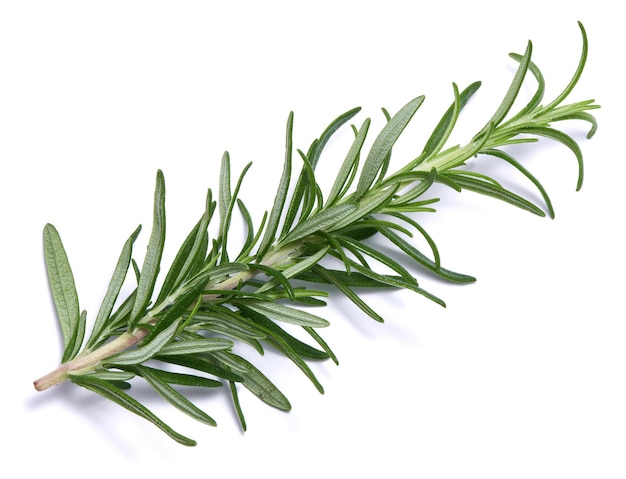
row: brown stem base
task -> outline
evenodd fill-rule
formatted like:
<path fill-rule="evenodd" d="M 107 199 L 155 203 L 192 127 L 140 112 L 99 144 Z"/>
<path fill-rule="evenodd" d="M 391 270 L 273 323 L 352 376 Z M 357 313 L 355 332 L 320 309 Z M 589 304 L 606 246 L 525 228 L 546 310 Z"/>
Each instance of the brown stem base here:
<path fill-rule="evenodd" d="M 101 361 L 136 344 L 147 335 L 148 329 L 139 329 L 135 334 L 125 333 L 99 348 L 83 356 L 79 356 L 72 360 L 59 366 L 57 369 L 34 381 L 34 386 L 37 391 L 42 391 L 61 383 L 68 379 L 69 373 L 74 372 L 95 369 Z"/>

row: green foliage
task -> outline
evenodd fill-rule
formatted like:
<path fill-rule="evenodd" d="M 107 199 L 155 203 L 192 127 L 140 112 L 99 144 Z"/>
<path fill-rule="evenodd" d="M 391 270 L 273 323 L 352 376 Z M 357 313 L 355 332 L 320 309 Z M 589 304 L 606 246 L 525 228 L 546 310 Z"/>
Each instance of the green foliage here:
<path fill-rule="evenodd" d="M 69 361 L 75 357 L 80 348 L 84 331 L 84 315 L 79 314 L 79 303 L 73 275 L 66 253 L 57 230 L 53 225 L 47 224 L 44 229 L 44 252 L 50 288 L 55 305 L 64 343 L 64 351 L 62 357 L 62 362 Z"/>
<path fill-rule="evenodd" d="M 272 207 L 256 228 L 239 193 L 249 164 L 244 169 L 232 187 L 229 153 L 223 154 L 217 201 L 209 189 L 203 215 L 191 229 L 166 274 L 159 292 L 155 294 L 165 239 L 165 184 L 162 172 L 157 173 L 152 231 L 141 269 L 132 258 L 132 248 L 141 228 L 134 231 L 125 243 L 87 342 L 83 345 L 87 313 L 80 311 L 73 275 L 58 232 L 51 224 L 44 228 L 44 248 L 50 286 L 65 345 L 60 368 L 34 383 L 41 390 L 68 379 L 105 397 L 153 423 L 182 445 L 196 444 L 176 432 L 125 391 L 133 381 L 142 379 L 170 404 L 206 425 L 216 425 L 213 419 L 188 400 L 178 386 L 212 389 L 227 384 L 243 430 L 247 427 L 239 395 L 240 385 L 271 406 L 287 411 L 292 407 L 286 397 L 262 371 L 238 353 L 238 348 L 246 346 L 261 356 L 268 346 L 281 353 L 305 374 L 320 393 L 324 389 L 310 367 L 310 362 L 337 358 L 319 332 L 330 323 L 301 306 L 324 306 L 328 292 L 312 288 L 321 283 L 348 298 L 369 317 L 382 323 L 384 317 L 369 306 L 358 292 L 364 288 L 412 290 L 444 306 L 443 300 L 422 289 L 411 270 L 425 270 L 449 282 L 472 283 L 475 278 L 443 268 L 435 242 L 417 220 L 419 213 L 432 212 L 437 199 L 425 196 L 437 182 L 459 191 L 468 190 L 495 198 L 541 216 L 555 216 L 551 200 L 540 182 L 503 147 L 536 141 L 541 136 L 561 143 L 572 151 L 578 163 L 578 189 L 583 184 L 583 156 L 576 141 L 553 125 L 563 120 L 582 120 L 591 124 L 589 138 L 596 131 L 596 121 L 589 111 L 599 107 L 591 100 L 563 105 L 583 72 L 587 54 L 587 37 L 581 24 L 583 43 L 582 57 L 570 83 L 551 103 L 541 106 L 546 85 L 538 67 L 531 60 L 532 44 L 523 55 L 510 55 L 519 65 L 507 93 L 491 118 L 466 145 L 446 146 L 460 113 L 481 85 L 477 81 L 461 91 L 453 84 L 453 103 L 442 116 L 418 157 L 392 174 L 388 173 L 394 146 L 425 98 L 416 96 L 392 116 L 384 110 L 387 121 L 367 153 L 362 152 L 370 131 L 371 120 L 365 119 L 359 128 L 353 125 L 354 138 L 326 198 L 315 178 L 316 167 L 333 135 L 359 113 L 359 107 L 338 116 L 305 151 L 297 150 L 302 167 L 293 187 L 293 112 L 287 120 L 285 161 Z M 541 205 L 506 188 L 490 176 L 463 168 L 474 157 L 505 161 L 536 187 L 543 201 Z M 229 250 L 228 233 L 236 208 L 244 220 L 247 230 L 243 248 L 237 253 Z M 509 116 L 529 71 L 538 85 L 528 104 Z M 137 281 L 134 291 L 121 301 L 118 297 L 132 265 Z M 217 211 L 219 225 L 217 237 L 210 240 L 208 229 Z M 417 234 L 429 246 L 424 253 L 410 239 Z M 372 236 L 384 242 L 385 248 L 371 246 Z M 170 370 L 179 366 L 195 374 Z"/>

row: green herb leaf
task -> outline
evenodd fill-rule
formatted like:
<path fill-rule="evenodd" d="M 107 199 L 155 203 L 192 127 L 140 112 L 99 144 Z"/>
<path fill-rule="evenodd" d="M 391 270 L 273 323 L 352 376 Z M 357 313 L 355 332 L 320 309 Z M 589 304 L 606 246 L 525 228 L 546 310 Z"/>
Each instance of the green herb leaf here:
<path fill-rule="evenodd" d="M 312 234 L 322 231 L 339 221 L 353 212 L 359 207 L 355 204 L 344 203 L 336 206 L 332 206 L 309 218 L 301 223 L 290 232 L 286 237 L 282 238 L 278 244 L 278 248 L 288 244 L 293 243 Z"/>
<path fill-rule="evenodd" d="M 293 111 L 289 116 L 287 124 L 286 145 L 286 150 L 283 171 L 277 190 L 274 202 L 265 231 L 265 233 L 258 249 L 258 256 L 262 257 L 275 239 L 275 235 L 281 218 L 283 209 L 286 199 L 290 181 L 291 173 L 293 138 Z"/>
<path fill-rule="evenodd" d="M 78 297 L 72 271 L 64 248 L 57 230 L 53 225 L 47 224 L 44 229 L 44 253 L 49 283 L 63 337 L 64 347 L 62 362 L 69 360 L 73 353 L 74 347 L 72 340 L 76 336 L 79 326 L 80 318 Z"/>
<path fill-rule="evenodd" d="M 211 388 L 221 387 L 222 383 L 218 381 L 211 379 L 199 376 L 168 371 L 148 367 L 142 365 L 138 370 L 136 366 L 124 366 L 131 370 L 136 370 L 140 376 L 146 369 L 154 376 L 159 378 L 165 383 L 185 386 Z"/>
<path fill-rule="evenodd" d="M 359 157 L 368 132 L 371 121 L 368 117 L 364 122 L 356 135 L 353 143 L 339 171 L 331 189 L 327 201 L 327 205 L 332 205 L 351 185 L 357 169 Z"/>
<path fill-rule="evenodd" d="M 190 232 L 180 248 L 166 276 L 162 287 L 158 297 L 155 303 L 159 304 L 166 300 L 166 297 L 171 294 L 188 278 L 194 275 L 202 268 L 206 253 L 208 242 L 208 234 L 207 229 L 211 220 L 215 205 L 212 199 L 212 191 L 208 190 L 206 201 L 205 212 L 199 221 Z"/>
<path fill-rule="evenodd" d="M 328 327 L 330 322 L 320 317 L 304 311 L 289 307 L 279 303 L 274 303 L 256 300 L 242 300 L 236 302 L 237 305 L 243 305 L 263 315 L 265 315 L 275 320 L 295 324 L 300 326 L 319 327 Z"/>
<path fill-rule="evenodd" d="M 212 418 L 164 381 L 160 378 L 158 374 L 153 374 L 151 370 L 140 366 L 135 366 L 137 371 L 155 390 L 159 394 L 169 403 L 184 413 L 197 420 L 205 424 L 213 426 L 217 425 L 214 419 Z"/>
<path fill-rule="evenodd" d="M 248 370 L 243 376 L 242 385 L 265 403 L 278 409 L 284 411 L 289 411 L 291 408 L 291 404 L 285 395 L 258 369 L 252 364 L 248 362 Z"/>
<path fill-rule="evenodd" d="M 424 101 L 424 97 L 420 96 L 412 100 L 403 107 L 387 124 L 382 130 L 375 140 L 365 161 L 362 172 L 357 185 L 355 196 L 356 200 L 360 199 L 367 191 L 371 186 L 385 160 L 390 153 L 393 146 L 411 119 Z"/>
<path fill-rule="evenodd" d="M 179 434 L 161 420 L 148 409 L 136 400 L 120 390 L 115 386 L 108 382 L 94 377 L 84 376 L 73 376 L 72 381 L 80 386 L 93 391 L 110 400 L 118 404 L 128 410 L 149 421 L 163 431 L 178 443 L 187 446 L 195 446 L 197 442 Z"/>
<path fill-rule="evenodd" d="M 131 313 L 131 317 L 129 327 L 134 327 L 142 317 L 150 301 L 159 270 L 165 239 L 166 224 L 165 221 L 165 186 L 163 174 L 160 170 L 157 173 L 156 187 L 154 197 L 153 227 L 146 254 L 140 276 L 134 305 Z"/>
<path fill-rule="evenodd" d="M 488 131 L 491 125 L 497 126 L 502 122 L 511 108 L 517 96 L 522 85 L 527 71 L 530 65 L 532 50 L 532 43 L 528 42 L 525 54 L 519 59 L 519 65 L 508 91 L 497 110 L 484 128 L 477 136 L 480 136 Z"/>
<path fill-rule="evenodd" d="M 102 338 L 100 336 L 108 321 L 125 279 L 131 262 L 133 245 L 142 227 L 138 227 L 131 235 L 125 243 L 119 258 L 105 296 L 103 300 L 93 327 L 91 336 L 87 344 L 88 349 L 92 347 L 100 342 Z"/>
<path fill-rule="evenodd" d="M 230 350 L 234 345 L 232 341 L 218 338 L 203 338 L 205 339 L 186 340 L 182 340 L 167 344 L 159 350 L 159 355 L 165 355 L 196 354 L 217 351 Z"/>

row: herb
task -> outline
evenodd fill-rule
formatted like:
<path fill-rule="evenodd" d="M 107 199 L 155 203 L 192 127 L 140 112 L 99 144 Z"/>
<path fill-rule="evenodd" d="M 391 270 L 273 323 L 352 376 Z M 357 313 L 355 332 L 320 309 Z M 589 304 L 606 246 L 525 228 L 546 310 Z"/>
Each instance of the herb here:
<path fill-rule="evenodd" d="M 502 147 L 535 141 L 542 136 L 560 142 L 572 151 L 578 163 L 578 189 L 583 182 L 583 158 L 577 141 L 552 125 L 563 120 L 582 120 L 590 123 L 589 138 L 596 130 L 596 119 L 588 112 L 599 107 L 592 100 L 563 105 L 582 74 L 587 56 L 587 39 L 582 23 L 583 53 L 571 81 L 553 101 L 542 107 L 545 82 L 538 67 L 531 60 L 531 42 L 523 55 L 510 55 L 519 65 L 505 98 L 485 126 L 465 146 L 446 146 L 459 114 L 480 86 L 478 81 L 461 91 L 453 84 L 454 99 L 416 159 L 392 174 L 388 170 L 394 144 L 424 101 L 423 95 L 411 100 L 393 116 L 383 109 L 387 121 L 366 153 L 363 148 L 370 128 L 369 118 L 353 128 L 354 140 L 342 161 L 327 197 L 315 179 L 315 169 L 330 138 L 359 113 L 358 107 L 337 117 L 305 151 L 294 151 L 292 143 L 293 114 L 288 115 L 284 166 L 272 208 L 256 226 L 239 194 L 249 164 L 232 183 L 229 154 L 222 157 L 218 195 L 208 190 L 204 214 L 192 228 L 164 278 L 159 292 L 155 293 L 166 233 L 164 174 L 157 172 L 152 231 L 141 269 L 133 258 L 133 246 L 141 228 L 132 232 L 123 247 L 90 335 L 86 336 L 86 312 L 81 311 L 69 262 L 57 230 L 50 223 L 44 227 L 44 251 L 50 286 L 65 345 L 60 367 L 34 382 L 36 390 L 43 390 L 67 380 L 100 394 L 153 423 L 182 445 L 195 445 L 195 441 L 177 433 L 127 392 L 135 378 L 141 378 L 174 407 L 209 426 L 216 421 L 186 398 L 175 386 L 210 388 L 228 386 L 243 429 L 247 428 L 238 395 L 243 386 L 264 402 L 281 410 L 290 410 L 290 402 L 271 380 L 248 360 L 234 352 L 235 345 L 245 344 L 262 355 L 266 346 L 273 347 L 295 363 L 321 393 L 324 389 L 308 365 L 310 361 L 337 358 L 318 332 L 330 323 L 300 305 L 324 306 L 329 284 L 377 322 L 384 319 L 359 296 L 361 288 L 404 288 L 443 305 L 443 301 L 422 288 L 406 267 L 419 266 L 446 280 L 459 283 L 472 283 L 475 278 L 443 268 L 435 242 L 415 218 L 415 213 L 432 212 L 436 199 L 425 196 L 437 182 L 459 191 L 468 190 L 498 199 L 540 216 L 554 216 L 553 206 L 542 184 Z M 534 184 L 543 199 L 543 206 L 510 190 L 488 175 L 463 168 L 473 157 L 488 157 L 508 163 Z M 235 209 L 243 218 L 248 229 L 242 249 L 232 252 L 228 236 Z M 528 72 L 534 77 L 538 88 L 528 103 L 513 115 L 509 114 Z M 126 298 L 117 298 L 130 270 L 136 278 L 136 289 Z M 414 234 L 424 237 L 431 250 L 424 253 L 409 241 Z M 372 247 L 368 239 L 375 235 L 384 240 L 391 253 Z M 219 222 L 216 237 L 210 239 L 208 229 L 211 222 Z M 295 162 L 301 165 L 297 177 L 291 174 Z M 304 334 L 308 341 L 297 338 L 294 326 Z"/>

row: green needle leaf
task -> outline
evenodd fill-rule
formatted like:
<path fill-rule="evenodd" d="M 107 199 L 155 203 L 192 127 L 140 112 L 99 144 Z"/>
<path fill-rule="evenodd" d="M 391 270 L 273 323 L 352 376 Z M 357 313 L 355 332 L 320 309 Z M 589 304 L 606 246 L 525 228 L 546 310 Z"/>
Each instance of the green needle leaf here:
<path fill-rule="evenodd" d="M 303 238 L 319 231 L 323 231 L 330 226 L 340 221 L 351 213 L 357 209 L 357 204 L 345 203 L 327 208 L 305 220 L 292 230 L 290 234 L 280 240 L 278 247 L 293 243 Z"/>
<path fill-rule="evenodd" d="M 211 379 L 194 375 L 180 373 L 162 370 L 145 366 L 140 366 L 139 373 L 148 370 L 152 375 L 156 376 L 166 383 L 184 386 L 214 388 L 223 386 L 221 382 Z M 137 370 L 135 366 L 126 366 L 124 367 L 130 370 Z"/>
<path fill-rule="evenodd" d="M 453 85 L 455 96 L 455 101 L 446 112 L 431 135 L 426 144 L 420 158 L 426 158 L 440 151 L 453 130 L 460 111 L 462 110 L 469 100 L 480 87 L 482 82 L 474 82 L 459 94 L 456 84 Z"/>
<path fill-rule="evenodd" d="M 66 351 L 62 360 L 63 361 L 68 361 L 75 358 L 80 351 L 84 338 L 85 331 L 86 327 L 86 311 L 83 311 L 80 316 L 75 328 L 71 339 L 67 346 Z"/>
<path fill-rule="evenodd" d="M 223 232 L 227 227 L 227 215 L 231 202 L 230 164 L 230 157 L 227 151 L 222 156 L 222 163 L 220 173 L 219 200 L 219 209 L 221 222 L 220 229 Z"/>
<path fill-rule="evenodd" d="M 167 344 L 160 349 L 159 354 L 164 355 L 195 354 L 218 351 L 229 350 L 233 347 L 234 343 L 228 340 L 219 338 L 204 338 L 206 339 L 182 340 Z"/>
<path fill-rule="evenodd" d="M 578 22 L 582 37 L 582 50 L 580 60 L 573 77 L 565 88 L 550 104 L 546 106 L 546 110 L 551 110 L 564 101 L 574 88 L 580 79 L 586 63 L 588 52 L 588 41 L 586 31 L 582 23 Z"/>
<path fill-rule="evenodd" d="M 165 185 L 162 171 L 158 170 L 157 175 L 156 186 L 154 198 L 153 227 L 146 254 L 140 276 L 134 305 L 131 313 L 131 317 L 129 325 L 130 328 L 134 327 L 142 317 L 150 301 L 159 270 L 164 245 L 166 228 L 165 217 Z"/>
<path fill-rule="evenodd" d="M 262 257 L 275 239 L 275 235 L 281 218 L 283 209 L 286 199 L 291 176 L 292 153 L 293 145 L 293 111 L 289 116 L 287 124 L 286 145 L 286 150 L 283 170 L 276 194 L 273 207 L 270 214 L 269 219 L 266 225 L 265 233 L 258 249 L 258 256 Z"/>
<path fill-rule="evenodd" d="M 148 409 L 136 400 L 110 383 L 100 379 L 87 376 L 73 376 L 72 381 L 80 386 L 93 391 L 110 400 L 118 404 L 128 410 L 149 421 L 167 434 L 178 443 L 187 446 L 195 446 L 197 442 L 178 433 L 161 420 Z"/>
<path fill-rule="evenodd" d="M 137 373 L 141 375 L 155 390 L 159 394 L 169 403 L 184 413 L 197 420 L 212 427 L 217 425 L 214 419 L 212 418 L 164 381 L 157 375 L 152 373 L 150 369 L 139 366 L 136 366 Z"/>
<path fill-rule="evenodd" d="M 101 341 L 100 334 L 106 325 L 123 284 L 131 262 L 133 244 L 141 229 L 140 225 L 131 235 L 124 245 L 105 296 L 102 303 L 94 324 L 91 336 L 87 344 L 88 349 Z"/>
<path fill-rule="evenodd" d="M 232 400 L 243 431 L 247 431 L 247 426 L 244 414 L 241 406 L 237 389 L 235 382 L 229 381 Z"/>
<path fill-rule="evenodd" d="M 264 402 L 269 405 L 283 411 L 290 411 L 291 405 L 286 396 L 258 369 L 250 363 L 248 363 L 248 371 L 243 376 L 242 385 Z"/>
<path fill-rule="evenodd" d="M 370 126 L 371 121 L 368 117 L 363 123 L 357 134 L 353 143 L 343 163 L 329 194 L 327 201 L 327 205 L 332 205 L 341 195 L 345 188 L 350 186 L 351 182 L 349 179 L 354 173 L 358 164 L 358 160 Z"/>
<path fill-rule="evenodd" d="M 78 297 L 72 271 L 64 248 L 57 230 L 53 225 L 47 224 L 44 229 L 44 253 L 49 283 L 63 337 L 64 345 L 63 362 L 67 361 L 73 353 L 74 346 L 71 340 L 76 337 L 79 326 L 80 318 Z"/>
<path fill-rule="evenodd" d="M 381 316 L 368 305 L 351 289 L 337 278 L 328 270 L 318 265 L 312 270 L 335 286 L 349 299 L 364 312 L 373 319 L 379 322 L 384 322 L 383 316 Z"/>
<path fill-rule="evenodd" d="M 412 100 L 408 103 L 395 115 L 391 119 L 382 130 L 375 140 L 365 161 L 357 186 L 355 197 L 356 200 L 360 199 L 368 190 L 372 184 L 384 162 L 400 135 L 416 112 L 424 101 L 424 97 L 420 96 Z"/>
<path fill-rule="evenodd" d="M 289 307 L 279 303 L 274 303 L 255 300 L 241 300 L 236 303 L 241 304 L 263 315 L 279 321 L 295 324 L 300 326 L 319 327 L 328 327 L 330 322 L 320 317 L 304 311 Z"/>
<path fill-rule="evenodd" d="M 528 42 L 527 48 L 523 56 L 519 60 L 519 66 L 508 90 L 503 100 L 498 108 L 482 131 L 476 136 L 478 137 L 487 132 L 491 128 L 490 124 L 496 126 L 500 124 L 511 108 L 518 94 L 530 65 L 532 52 L 532 43 Z"/>
<path fill-rule="evenodd" d="M 521 130 L 526 133 L 533 134 L 546 137 L 561 143 L 569 148 L 574 154 L 578 163 L 578 177 L 576 189 L 578 192 L 582 187 L 584 172 L 584 167 L 583 156 L 579 146 L 573 138 L 566 134 L 553 128 L 541 127 L 529 127 Z"/>

